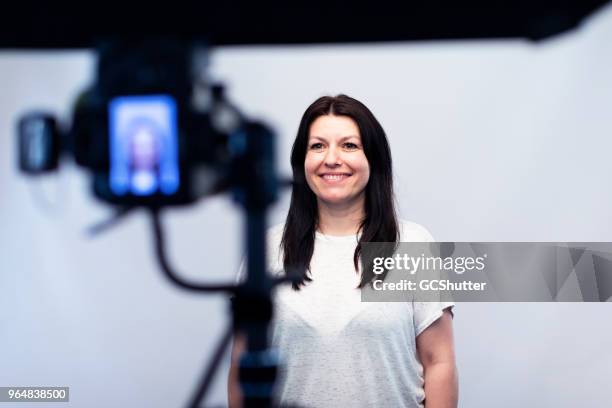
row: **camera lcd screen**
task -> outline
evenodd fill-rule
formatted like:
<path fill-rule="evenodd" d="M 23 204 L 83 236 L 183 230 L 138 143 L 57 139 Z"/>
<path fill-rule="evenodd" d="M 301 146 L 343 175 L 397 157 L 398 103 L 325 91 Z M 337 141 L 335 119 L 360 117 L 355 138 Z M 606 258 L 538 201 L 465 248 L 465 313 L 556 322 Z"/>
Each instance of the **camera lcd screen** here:
<path fill-rule="evenodd" d="M 177 192 L 180 186 L 178 155 L 178 134 L 176 101 L 169 95 L 149 95 L 147 96 L 123 96 L 112 99 L 109 105 L 110 127 L 110 166 L 109 183 L 111 192 L 118 196 L 132 195 L 136 196 L 171 195 Z"/>

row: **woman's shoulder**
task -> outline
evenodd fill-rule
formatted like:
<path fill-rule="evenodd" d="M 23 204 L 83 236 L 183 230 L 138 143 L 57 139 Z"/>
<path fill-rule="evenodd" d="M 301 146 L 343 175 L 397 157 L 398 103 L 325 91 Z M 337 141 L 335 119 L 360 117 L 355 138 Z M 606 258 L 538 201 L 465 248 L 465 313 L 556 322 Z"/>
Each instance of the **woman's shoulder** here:
<path fill-rule="evenodd" d="M 285 222 L 278 224 L 274 225 L 268 228 L 266 235 L 267 253 L 270 271 L 280 270 L 282 263 L 282 256 L 281 244 L 284 228 Z"/>
<path fill-rule="evenodd" d="M 266 233 L 268 242 L 273 241 L 281 242 L 282 237 L 284 230 L 285 223 L 283 222 L 272 226 L 268 228 Z"/>
<path fill-rule="evenodd" d="M 285 222 L 278 224 L 274 225 L 268 228 L 266 234 L 266 240 L 269 253 L 272 254 L 279 251 L 282 238 L 284 230 Z"/>
<path fill-rule="evenodd" d="M 398 220 L 400 232 L 400 242 L 433 242 L 434 239 L 430 232 L 423 226 L 415 222 L 401 219 Z"/>

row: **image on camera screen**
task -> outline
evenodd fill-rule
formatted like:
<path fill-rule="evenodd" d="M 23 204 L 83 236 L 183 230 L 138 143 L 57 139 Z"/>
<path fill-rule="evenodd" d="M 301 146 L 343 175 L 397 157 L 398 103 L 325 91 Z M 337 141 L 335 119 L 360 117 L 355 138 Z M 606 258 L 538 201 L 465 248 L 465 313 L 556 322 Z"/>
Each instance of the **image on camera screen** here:
<path fill-rule="evenodd" d="M 176 104 L 173 98 L 167 95 L 150 95 L 148 96 L 124 96 L 114 98 L 109 105 L 110 127 L 110 167 L 109 182 L 112 193 L 119 196 L 131 194 L 137 196 L 148 196 L 158 194 L 171 195 L 178 191 L 180 182 L 178 158 L 177 111 Z"/>

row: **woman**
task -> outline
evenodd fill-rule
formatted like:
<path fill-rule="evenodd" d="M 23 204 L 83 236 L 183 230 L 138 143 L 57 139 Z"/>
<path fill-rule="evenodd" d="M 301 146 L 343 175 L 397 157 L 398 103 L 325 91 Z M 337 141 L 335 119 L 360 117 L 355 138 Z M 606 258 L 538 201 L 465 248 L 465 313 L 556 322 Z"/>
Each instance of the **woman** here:
<path fill-rule="evenodd" d="M 276 392 L 279 404 L 309 407 L 457 407 L 458 391 L 452 333 L 452 303 L 432 302 L 361 302 L 360 291 L 373 277 L 365 273 L 360 275 L 359 260 L 362 242 L 433 241 L 426 229 L 415 223 L 398 221 L 395 215 L 391 155 L 383 128 L 365 105 L 345 95 L 319 97 L 304 113 L 292 151 L 291 159 L 294 181 L 290 207 L 285 224 L 270 229 L 268 240 L 269 265 L 271 272 L 282 274 L 284 270 L 299 270 L 304 272 L 301 284 L 278 288 L 275 295 L 275 317 L 272 326 L 272 343 L 279 351 L 284 362 Z M 244 339 L 237 336 L 233 346 L 229 388 L 230 406 L 239 406 L 240 392 L 237 382 L 238 357 L 244 348 Z"/>

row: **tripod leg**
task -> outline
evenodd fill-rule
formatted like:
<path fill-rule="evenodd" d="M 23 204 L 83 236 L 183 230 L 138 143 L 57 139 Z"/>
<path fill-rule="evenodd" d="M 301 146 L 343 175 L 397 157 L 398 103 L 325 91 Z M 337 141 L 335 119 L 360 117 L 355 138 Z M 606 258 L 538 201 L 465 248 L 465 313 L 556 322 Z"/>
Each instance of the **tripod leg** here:
<path fill-rule="evenodd" d="M 230 323 L 224 334 L 218 344 L 212 359 L 209 363 L 202 379 L 188 406 L 190 408 L 199 408 L 212 382 L 216 371 L 231 340 L 233 331 L 233 327 Z"/>

